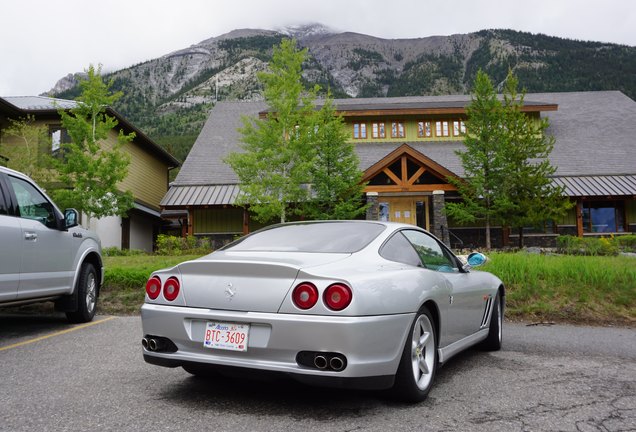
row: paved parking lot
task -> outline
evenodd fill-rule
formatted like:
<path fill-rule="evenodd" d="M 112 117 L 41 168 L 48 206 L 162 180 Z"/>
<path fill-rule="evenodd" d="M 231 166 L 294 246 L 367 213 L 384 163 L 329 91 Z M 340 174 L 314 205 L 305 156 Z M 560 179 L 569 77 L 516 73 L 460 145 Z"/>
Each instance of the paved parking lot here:
<path fill-rule="evenodd" d="M 141 330 L 139 317 L 98 317 L 88 326 L 68 325 L 61 314 L 17 315 L 0 311 L 0 431 L 88 431 L 162 430 L 269 431 L 320 430 L 330 431 L 445 430 L 486 431 L 601 431 L 636 430 L 636 330 L 623 328 L 548 327 L 506 323 L 504 350 L 494 353 L 469 351 L 457 357 L 440 369 L 435 386 L 426 402 L 415 405 L 403 405 L 387 399 L 383 393 L 343 391 L 307 387 L 291 382 L 252 381 L 230 378 L 211 380 L 196 379 L 180 369 L 157 368 L 143 363 L 140 346 Z"/>

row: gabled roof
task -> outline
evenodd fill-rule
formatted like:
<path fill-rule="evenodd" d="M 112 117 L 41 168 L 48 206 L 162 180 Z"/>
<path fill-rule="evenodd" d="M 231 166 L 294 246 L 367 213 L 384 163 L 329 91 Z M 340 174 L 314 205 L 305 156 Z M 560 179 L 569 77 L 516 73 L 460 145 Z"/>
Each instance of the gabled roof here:
<path fill-rule="evenodd" d="M 556 137 L 556 144 L 550 157 L 552 164 L 557 167 L 555 177 L 571 176 L 608 178 L 612 176 L 636 175 L 636 102 L 618 91 L 602 91 L 598 92 L 582 92 L 527 94 L 525 98 L 527 104 L 537 108 L 558 106 L 558 110 L 549 110 L 541 115 L 549 118 L 550 126 L 547 133 Z M 240 135 L 237 129 L 242 126 L 241 116 L 256 118 L 268 108 L 264 102 L 219 102 L 213 109 L 173 185 L 177 187 L 209 185 L 215 187 L 238 184 L 238 178 L 229 166 L 222 161 L 229 153 L 240 150 Z M 464 148 L 462 141 L 404 141 L 356 142 L 355 146 L 360 162 L 360 170 L 368 169 L 404 144 L 423 155 L 436 164 L 461 177 L 464 173 L 459 158 L 455 152 Z M 469 101 L 470 96 L 436 96 L 424 97 L 354 99 L 335 100 L 336 104 L 347 109 L 398 106 L 412 108 L 412 103 L 430 107 L 454 105 L 458 100 Z M 165 199 L 163 205 L 171 205 Z"/>
<path fill-rule="evenodd" d="M 77 107 L 77 101 L 39 96 L 12 96 L 10 97 L 0 97 L 0 109 L 10 115 L 17 116 L 29 115 L 40 116 L 58 116 L 58 110 L 63 109 L 67 110 Z M 165 162 L 171 167 L 176 167 L 180 166 L 180 162 L 164 149 L 157 144 L 123 116 L 113 109 L 107 106 L 106 112 L 117 119 L 120 127 L 127 133 L 134 132 L 136 136 L 134 141 L 149 152 L 153 154 Z"/>

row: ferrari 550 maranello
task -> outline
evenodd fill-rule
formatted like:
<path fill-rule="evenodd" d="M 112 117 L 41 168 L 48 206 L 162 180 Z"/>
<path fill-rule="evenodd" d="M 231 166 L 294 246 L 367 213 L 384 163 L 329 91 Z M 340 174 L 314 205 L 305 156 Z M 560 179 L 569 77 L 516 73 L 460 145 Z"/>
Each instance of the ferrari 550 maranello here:
<path fill-rule="evenodd" d="M 505 291 L 502 282 L 492 274 L 471 269 L 485 261 L 483 254 L 471 254 L 465 262 L 456 257 L 446 246 L 426 231 L 411 225 L 366 221 L 332 221 L 281 224 L 250 234 L 211 254 L 152 274 L 147 283 L 145 303 L 142 307 L 143 353 L 146 362 L 167 367 L 181 367 L 194 375 L 204 375 L 216 370 L 280 372 L 307 384 L 370 389 L 391 389 L 398 398 L 411 401 L 423 400 L 432 386 L 437 367 L 465 348 L 478 344 L 486 350 L 497 350 L 501 346 Z"/>

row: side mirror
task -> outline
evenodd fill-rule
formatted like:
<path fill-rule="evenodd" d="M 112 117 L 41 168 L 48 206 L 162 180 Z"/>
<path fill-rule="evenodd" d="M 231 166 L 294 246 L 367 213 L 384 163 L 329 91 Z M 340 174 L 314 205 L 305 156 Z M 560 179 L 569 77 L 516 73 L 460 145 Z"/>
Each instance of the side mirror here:
<path fill-rule="evenodd" d="M 471 267 L 477 267 L 482 265 L 486 263 L 488 259 L 484 254 L 477 252 L 475 252 L 468 255 L 467 262 Z"/>
<path fill-rule="evenodd" d="M 79 215 L 77 211 L 77 210 L 70 208 L 72 209 L 66 209 L 64 213 L 64 226 L 66 230 L 67 230 L 76 226 L 79 224 Z"/>

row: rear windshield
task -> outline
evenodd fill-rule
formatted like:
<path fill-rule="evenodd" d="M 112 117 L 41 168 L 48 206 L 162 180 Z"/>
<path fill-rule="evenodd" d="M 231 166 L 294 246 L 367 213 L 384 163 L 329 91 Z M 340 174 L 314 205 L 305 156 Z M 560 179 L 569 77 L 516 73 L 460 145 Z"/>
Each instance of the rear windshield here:
<path fill-rule="evenodd" d="M 323 223 L 310 223 L 283 225 L 257 232 L 227 246 L 222 250 L 229 251 L 274 251 L 297 252 L 335 253 L 352 253 L 361 250 L 380 234 L 385 228 L 382 224 L 368 223 L 340 222 L 325 222 Z"/>

